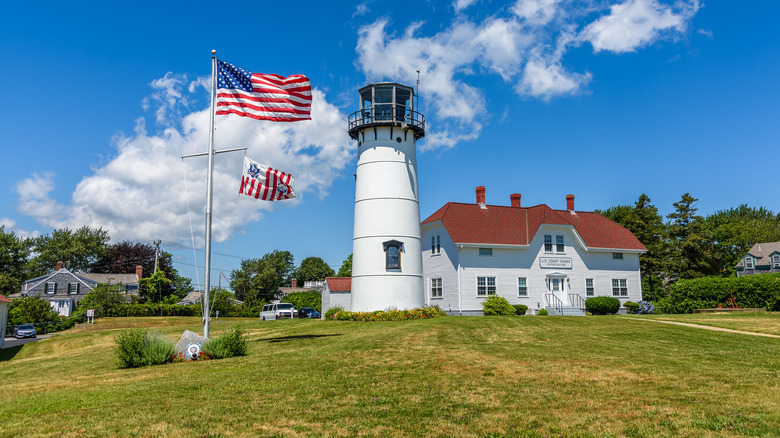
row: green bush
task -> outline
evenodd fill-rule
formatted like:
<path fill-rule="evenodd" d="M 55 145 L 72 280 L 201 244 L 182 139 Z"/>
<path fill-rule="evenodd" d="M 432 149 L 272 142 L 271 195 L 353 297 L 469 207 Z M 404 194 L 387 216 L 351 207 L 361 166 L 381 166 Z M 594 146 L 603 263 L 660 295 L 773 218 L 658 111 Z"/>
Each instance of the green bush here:
<path fill-rule="evenodd" d="M 315 308 L 319 313 L 321 310 L 322 295 L 318 292 L 294 292 L 284 297 L 280 302 L 293 304 L 296 309 L 299 309 L 305 307 Z"/>
<path fill-rule="evenodd" d="M 548 315 L 548 311 L 547 310 L 543 308 L 544 309 L 539 309 L 536 314 L 538 316 L 544 316 Z"/>
<path fill-rule="evenodd" d="M 688 280 L 680 280 L 671 285 L 668 296 L 659 300 L 656 306 L 656 314 L 659 310 L 665 313 L 691 313 L 695 309 L 701 309 L 723 307 L 731 307 L 729 301 L 732 294 L 738 306 L 744 308 L 764 308 L 768 311 L 780 311 L 780 273 L 774 273 L 748 276 L 723 278 L 719 277 L 710 277 Z"/>
<path fill-rule="evenodd" d="M 634 314 L 638 313 L 639 307 L 639 303 L 636 303 L 631 301 L 627 301 L 623 304 L 626 309 L 628 314 Z"/>
<path fill-rule="evenodd" d="M 496 295 L 491 295 L 483 301 L 483 315 L 511 315 L 515 314 L 515 310 L 509 302 L 503 297 Z"/>
<path fill-rule="evenodd" d="M 244 332 L 240 325 L 237 325 L 232 328 L 215 339 L 210 339 L 204 343 L 202 348 L 204 353 L 208 354 L 212 359 L 220 359 L 246 355 L 247 347 L 246 340 L 244 336 Z"/>
<path fill-rule="evenodd" d="M 601 297 L 594 297 L 587 299 L 585 303 L 586 311 L 590 312 L 594 315 L 604 315 L 617 313 L 620 307 L 620 300 L 613 297 L 599 296 Z"/>
<path fill-rule="evenodd" d="M 175 345 L 158 333 L 149 334 L 146 329 L 142 328 L 124 330 L 115 341 L 116 343 L 115 351 L 119 362 L 120 368 L 127 368 L 161 364 L 170 361 L 175 351 Z"/>
<path fill-rule="evenodd" d="M 325 320 L 354 321 L 361 321 L 365 322 L 376 321 L 391 321 L 414 320 L 433 318 L 448 315 L 438 307 L 429 307 L 406 310 L 389 309 L 385 311 L 361 312 L 352 312 L 346 311 L 340 308 L 332 313 L 330 311 L 326 312 Z"/>
<path fill-rule="evenodd" d="M 524 305 L 513 305 L 515 312 L 516 315 L 525 315 L 528 309 L 528 306 Z"/>
<path fill-rule="evenodd" d="M 324 319 L 327 320 L 335 319 L 334 316 L 338 313 L 345 310 L 344 309 L 344 308 L 340 306 L 334 306 L 330 308 L 325 312 Z"/>

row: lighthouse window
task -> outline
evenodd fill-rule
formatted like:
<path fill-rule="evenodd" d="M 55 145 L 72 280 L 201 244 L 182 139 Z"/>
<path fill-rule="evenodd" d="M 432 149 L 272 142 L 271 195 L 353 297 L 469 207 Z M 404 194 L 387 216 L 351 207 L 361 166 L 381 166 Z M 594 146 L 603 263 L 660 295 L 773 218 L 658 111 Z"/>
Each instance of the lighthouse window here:
<path fill-rule="evenodd" d="M 393 241 L 384 242 L 383 244 L 386 257 L 386 270 L 400 270 L 401 266 L 400 260 L 402 248 L 402 242 L 391 240 Z"/>

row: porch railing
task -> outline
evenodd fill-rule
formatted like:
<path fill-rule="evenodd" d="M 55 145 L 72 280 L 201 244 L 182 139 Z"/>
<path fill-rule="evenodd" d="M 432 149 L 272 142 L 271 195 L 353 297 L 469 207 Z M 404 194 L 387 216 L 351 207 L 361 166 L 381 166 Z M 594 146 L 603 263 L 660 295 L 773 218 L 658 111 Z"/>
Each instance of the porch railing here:
<path fill-rule="evenodd" d="M 558 297 L 553 294 L 545 294 L 545 298 L 547 305 L 547 307 L 551 307 L 555 309 L 559 315 L 562 314 L 563 303 Z"/>
<path fill-rule="evenodd" d="M 585 310 L 585 301 L 582 297 L 577 294 L 569 294 L 569 298 L 571 305 L 578 308 L 581 310 Z"/>

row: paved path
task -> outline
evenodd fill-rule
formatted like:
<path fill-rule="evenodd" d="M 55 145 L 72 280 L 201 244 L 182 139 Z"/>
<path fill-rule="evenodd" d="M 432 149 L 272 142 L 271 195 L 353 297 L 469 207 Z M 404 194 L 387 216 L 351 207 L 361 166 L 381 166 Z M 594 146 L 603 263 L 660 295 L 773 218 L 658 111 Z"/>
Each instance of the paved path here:
<path fill-rule="evenodd" d="M 769 334 L 763 333 L 742 331 L 730 329 L 704 325 L 671 321 L 659 320 L 655 319 L 635 318 L 620 318 L 623 319 L 636 320 L 647 321 L 670 324 L 690 327 L 718 331 L 742 334 L 748 335 L 768 337 L 775 338 L 780 338 L 780 335 Z"/>

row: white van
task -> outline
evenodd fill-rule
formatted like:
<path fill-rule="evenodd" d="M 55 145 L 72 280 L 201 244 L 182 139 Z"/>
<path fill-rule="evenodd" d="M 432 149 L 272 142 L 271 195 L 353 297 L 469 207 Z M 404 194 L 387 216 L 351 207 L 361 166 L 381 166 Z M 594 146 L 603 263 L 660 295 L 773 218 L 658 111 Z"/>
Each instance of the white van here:
<path fill-rule="evenodd" d="M 287 318 L 291 319 L 297 317 L 297 311 L 291 303 L 278 303 L 276 304 L 269 304 L 264 306 L 260 314 L 260 316 L 263 321 Z"/>

